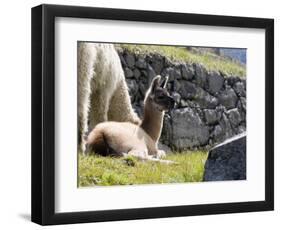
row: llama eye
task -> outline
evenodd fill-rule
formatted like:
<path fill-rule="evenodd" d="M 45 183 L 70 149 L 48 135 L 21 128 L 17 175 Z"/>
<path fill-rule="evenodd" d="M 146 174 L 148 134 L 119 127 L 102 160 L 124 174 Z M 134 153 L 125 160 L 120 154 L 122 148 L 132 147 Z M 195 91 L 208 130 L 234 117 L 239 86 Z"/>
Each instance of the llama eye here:
<path fill-rule="evenodd" d="M 159 98 L 160 100 L 164 99 L 164 96 L 158 96 L 158 100 Z"/>

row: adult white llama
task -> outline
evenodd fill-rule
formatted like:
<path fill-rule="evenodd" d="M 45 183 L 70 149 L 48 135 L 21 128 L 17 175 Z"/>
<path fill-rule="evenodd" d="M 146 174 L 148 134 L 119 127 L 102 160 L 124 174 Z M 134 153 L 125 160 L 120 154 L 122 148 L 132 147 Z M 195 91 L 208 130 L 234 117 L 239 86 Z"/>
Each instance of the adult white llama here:
<path fill-rule="evenodd" d="M 78 106 L 79 128 L 79 134 L 80 148 L 84 154 L 85 150 L 85 138 L 87 135 L 89 130 L 92 130 L 99 122 L 110 121 L 131 122 L 135 124 L 139 124 L 140 120 L 132 108 L 127 86 L 119 57 L 113 45 L 111 44 L 80 42 L 78 44 Z"/>

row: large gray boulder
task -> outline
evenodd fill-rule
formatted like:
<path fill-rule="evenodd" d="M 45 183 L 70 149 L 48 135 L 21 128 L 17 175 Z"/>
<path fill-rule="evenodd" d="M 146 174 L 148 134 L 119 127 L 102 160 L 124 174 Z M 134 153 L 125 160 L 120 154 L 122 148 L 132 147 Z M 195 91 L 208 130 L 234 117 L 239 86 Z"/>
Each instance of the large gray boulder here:
<path fill-rule="evenodd" d="M 241 82 L 236 82 L 233 87 L 233 88 L 238 96 L 241 97 L 245 97 L 246 95 L 246 90 L 243 83 Z"/>
<path fill-rule="evenodd" d="M 191 66 L 186 64 L 182 64 L 181 69 L 182 78 L 187 80 L 191 80 L 194 76 L 194 70 Z"/>
<path fill-rule="evenodd" d="M 219 92 L 222 88 L 224 84 L 224 77 L 219 74 L 221 73 L 215 72 L 211 72 L 208 77 L 207 81 L 208 83 L 208 87 L 207 87 L 209 92 L 214 95 L 218 94 Z"/>
<path fill-rule="evenodd" d="M 134 75 L 133 71 L 129 68 L 126 67 L 124 70 L 125 74 L 125 77 L 128 78 L 133 78 L 134 76 Z"/>
<path fill-rule="evenodd" d="M 203 178 L 203 181 L 213 181 L 236 180 L 246 180 L 246 135 L 247 134 L 243 133 L 227 140 L 221 144 L 218 145 L 209 151 L 208 159 L 205 164 L 205 170 Z"/>
<path fill-rule="evenodd" d="M 236 127 L 241 123 L 242 119 L 240 114 L 237 108 L 233 108 L 235 109 L 228 110 L 226 113 L 230 122 L 232 126 L 232 127 Z"/>
<path fill-rule="evenodd" d="M 181 80 L 183 81 L 180 81 L 180 86 L 179 93 L 183 99 L 193 99 L 195 97 L 197 90 L 197 88 L 195 84 L 185 80 Z"/>
<path fill-rule="evenodd" d="M 126 53 L 125 56 L 125 60 L 128 67 L 131 68 L 135 65 L 135 59 L 134 55 L 130 53 Z"/>
<path fill-rule="evenodd" d="M 232 109 L 236 107 L 236 104 L 238 100 L 238 98 L 235 92 L 232 88 L 227 88 L 227 89 L 220 93 L 219 98 L 218 96 L 219 100 L 220 104 L 221 104 L 227 108 L 228 109 Z"/>
<path fill-rule="evenodd" d="M 210 94 L 200 87 L 197 87 L 195 84 L 188 81 L 182 80 L 180 83 L 179 92 L 181 96 L 183 99 L 187 99 L 197 103 L 201 108 L 207 108 L 214 109 L 218 104 L 218 99 Z"/>
<path fill-rule="evenodd" d="M 201 88 L 199 87 L 197 88 L 196 89 L 196 93 L 193 99 L 194 102 L 198 103 L 201 108 L 205 108 L 214 109 L 218 104 L 218 99 L 210 94 Z"/>
<path fill-rule="evenodd" d="M 204 111 L 204 115 L 206 122 L 206 124 L 210 125 L 214 125 L 215 124 L 219 122 L 217 121 L 219 121 L 221 117 L 221 113 L 213 109 L 205 109 Z"/>
<path fill-rule="evenodd" d="M 141 73 L 136 67 L 133 71 L 134 77 L 137 79 L 139 79 L 140 75 L 141 77 Z"/>
<path fill-rule="evenodd" d="M 181 109 L 176 109 L 171 112 L 169 122 L 166 119 L 163 132 L 165 137 L 168 138 L 170 144 L 173 149 L 178 150 L 182 150 L 199 146 L 206 145 L 209 139 L 209 130 L 207 126 L 205 126 L 200 117 L 195 111 L 189 108 L 185 108 Z"/>
<path fill-rule="evenodd" d="M 139 57 L 135 63 L 135 66 L 138 68 L 142 69 L 146 69 L 147 65 L 147 64 L 144 58 L 143 57 Z"/>

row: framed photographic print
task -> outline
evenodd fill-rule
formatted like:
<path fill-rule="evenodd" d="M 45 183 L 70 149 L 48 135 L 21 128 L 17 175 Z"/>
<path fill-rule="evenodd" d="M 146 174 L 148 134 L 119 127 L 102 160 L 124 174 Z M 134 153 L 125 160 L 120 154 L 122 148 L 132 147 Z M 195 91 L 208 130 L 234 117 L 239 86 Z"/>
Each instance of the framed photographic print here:
<path fill-rule="evenodd" d="M 269 19 L 160 12 L 53 5 L 40 5 L 32 9 L 32 221 L 42 225 L 169 217 L 273 210 L 274 205 L 274 20 Z"/>

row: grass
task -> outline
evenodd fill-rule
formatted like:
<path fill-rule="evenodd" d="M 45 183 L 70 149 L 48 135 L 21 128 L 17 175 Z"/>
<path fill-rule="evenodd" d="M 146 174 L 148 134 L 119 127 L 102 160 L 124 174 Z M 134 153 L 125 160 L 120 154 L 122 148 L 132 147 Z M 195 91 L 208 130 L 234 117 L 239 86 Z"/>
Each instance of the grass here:
<path fill-rule="evenodd" d="M 141 161 L 131 156 L 127 157 L 117 158 L 97 156 L 98 155 L 84 156 L 79 153 L 79 164 L 78 169 L 79 183 L 79 187 L 90 186 L 126 185 L 141 184 L 150 184 L 173 183 L 194 182 L 198 182 L 202 181 L 204 169 L 204 165 L 207 157 L 207 153 L 203 151 L 193 151 L 195 152 L 174 153 L 167 156 L 166 159 L 177 162 L 179 164 L 169 164 L 169 165 L 157 162 Z"/>
<path fill-rule="evenodd" d="M 222 57 L 210 52 L 198 53 L 192 52 L 188 50 L 184 47 L 168 46 L 146 45 L 121 44 L 116 46 L 119 48 L 126 49 L 137 54 L 158 53 L 168 58 L 173 61 L 179 62 L 196 63 L 200 63 L 209 71 L 220 71 L 228 76 L 233 75 L 243 78 L 246 76 L 246 70 L 245 66 L 235 61 Z"/>

